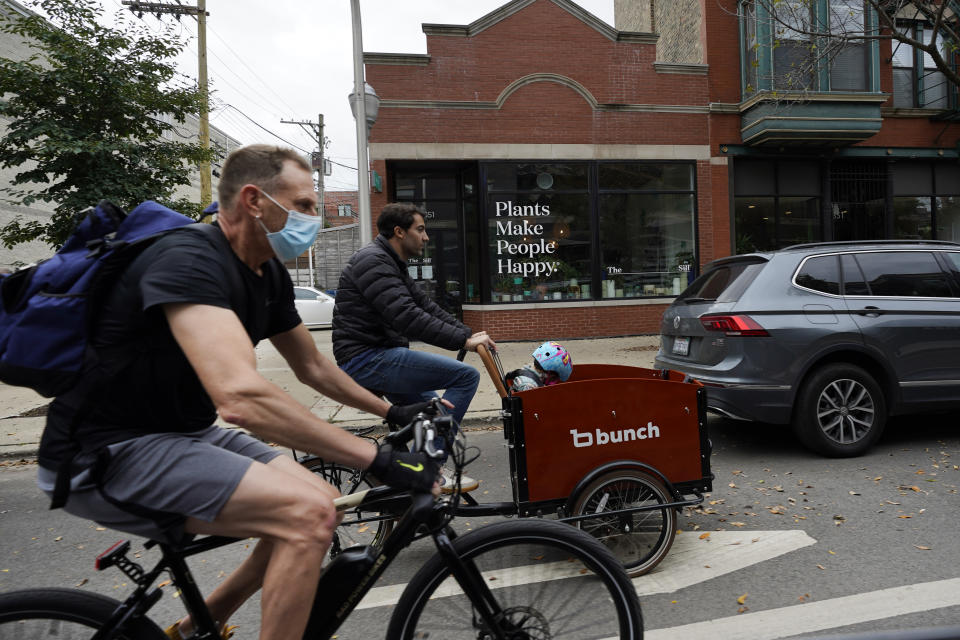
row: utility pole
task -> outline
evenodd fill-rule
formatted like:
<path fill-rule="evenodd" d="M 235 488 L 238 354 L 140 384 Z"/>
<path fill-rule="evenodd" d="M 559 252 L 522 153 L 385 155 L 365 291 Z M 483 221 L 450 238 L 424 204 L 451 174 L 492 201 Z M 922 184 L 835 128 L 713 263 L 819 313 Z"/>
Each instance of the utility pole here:
<path fill-rule="evenodd" d="M 209 103 L 206 42 L 206 19 L 208 15 L 205 8 L 206 0 L 197 0 L 197 6 L 184 5 L 179 3 L 172 5 L 160 2 L 142 2 L 135 0 L 123 0 L 122 4 L 129 7 L 131 11 L 136 12 L 141 16 L 143 12 L 156 14 L 158 18 L 163 14 L 172 14 L 179 20 L 180 15 L 194 15 L 198 22 L 198 82 L 203 98 L 199 115 L 199 136 L 201 145 L 205 151 L 210 149 L 209 117 Z M 203 160 L 199 165 L 201 196 L 201 209 L 212 202 L 212 191 L 211 168 L 209 160 Z"/>
<path fill-rule="evenodd" d="M 367 146 L 368 140 L 365 95 L 361 18 L 359 0 L 351 0 L 352 31 L 353 39 L 354 93 L 356 97 L 355 118 L 357 135 L 358 163 L 358 216 L 361 246 L 368 244 L 372 239 L 371 225 L 372 221 L 370 198 L 370 185 L 368 151 Z"/>
<path fill-rule="evenodd" d="M 318 114 L 318 122 L 306 121 L 281 120 L 281 123 L 298 125 L 308 133 L 316 137 L 319 151 L 312 161 L 313 166 L 318 172 L 318 216 L 324 217 L 325 212 L 324 207 L 324 181 L 325 167 L 324 150 L 327 141 L 324 136 L 324 118 L 323 114 Z"/>
<path fill-rule="evenodd" d="M 322 221 L 325 217 L 324 200 L 324 175 L 325 169 L 324 150 L 326 142 L 324 135 L 324 121 L 323 114 L 318 114 L 318 122 L 306 121 L 281 120 L 281 123 L 298 125 L 306 132 L 316 137 L 319 151 L 315 153 L 311 159 L 311 163 L 318 173 L 318 187 L 319 191 L 318 198 L 317 212 Z M 314 267 L 314 257 L 313 244 L 308 250 L 308 258 L 310 287 L 317 285 Z"/>

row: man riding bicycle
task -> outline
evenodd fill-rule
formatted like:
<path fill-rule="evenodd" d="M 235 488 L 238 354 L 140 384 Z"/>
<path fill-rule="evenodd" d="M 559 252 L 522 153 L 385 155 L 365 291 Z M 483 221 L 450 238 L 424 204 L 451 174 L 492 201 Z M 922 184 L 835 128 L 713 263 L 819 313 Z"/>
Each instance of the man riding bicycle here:
<path fill-rule="evenodd" d="M 312 244 L 321 221 L 314 217 L 317 200 L 310 166 L 292 150 L 257 144 L 233 151 L 224 163 L 219 188 L 218 234 L 197 233 L 185 227 L 156 241 L 128 266 L 104 301 L 93 338 L 98 358 L 82 385 L 52 402 L 39 453 L 39 485 L 53 496 L 58 477 L 70 481 L 66 511 L 127 532 L 176 543 L 187 533 L 260 538 L 251 556 L 211 594 L 207 606 L 222 625 L 251 594 L 263 587 L 261 639 L 300 639 L 307 620 L 321 568 L 337 519 L 332 502 L 337 490 L 287 456 L 243 432 L 214 425 L 216 417 L 275 443 L 323 455 L 326 459 L 369 470 L 388 485 L 429 489 L 436 479 L 436 464 L 421 453 L 390 453 L 321 420 L 257 371 L 254 345 L 268 337 L 301 381 L 337 401 L 404 424 L 416 409 L 394 407 L 361 387 L 320 354 L 295 310 L 292 283 L 281 261 L 296 258 Z M 193 626 L 187 618 L 170 629 L 171 635 L 189 636 Z"/>
<path fill-rule="evenodd" d="M 461 422 L 479 384 L 479 374 L 476 369 L 452 358 L 410 349 L 409 340 L 417 340 L 446 349 L 475 351 L 480 344 L 494 351 L 496 345 L 484 330 L 476 333 L 441 308 L 423 292 L 408 274 L 407 259 L 422 255 L 428 239 L 423 212 L 413 203 L 393 203 L 385 206 L 377 220 L 378 237 L 351 257 L 340 278 L 333 315 L 333 349 L 338 365 L 364 387 L 384 395 L 393 402 L 405 404 L 435 397 L 438 389 L 445 389 L 444 399 L 453 405 L 452 414 L 457 425 Z M 440 482 L 445 493 L 452 492 L 452 473 L 444 471 Z M 460 478 L 462 491 L 471 491 L 479 485 L 476 481 L 464 476 Z"/>

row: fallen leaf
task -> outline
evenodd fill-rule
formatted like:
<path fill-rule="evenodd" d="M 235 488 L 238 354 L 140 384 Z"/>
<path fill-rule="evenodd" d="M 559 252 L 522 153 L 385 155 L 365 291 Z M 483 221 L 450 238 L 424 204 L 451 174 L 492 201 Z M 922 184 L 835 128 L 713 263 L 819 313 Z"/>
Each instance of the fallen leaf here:
<path fill-rule="evenodd" d="M 83 579 L 74 586 L 76 587 L 80 587 L 84 585 L 88 582 L 88 579 L 85 578 Z"/>
<path fill-rule="evenodd" d="M 736 484 L 732 482 L 728 484 L 729 489 L 730 488 L 734 488 L 734 489 L 738 488 Z"/>
<path fill-rule="evenodd" d="M 368 531 L 369 529 L 369 525 L 364 525 L 360 527 L 357 530 L 358 533 L 364 533 Z"/>
<path fill-rule="evenodd" d="M 831 555 L 836 555 L 836 553 L 834 551 L 830 550 L 828 550 L 828 553 Z"/>
<path fill-rule="evenodd" d="M 773 487 L 775 491 L 779 492 L 783 492 L 785 490 L 779 485 Z"/>
<path fill-rule="evenodd" d="M 731 473 L 736 476 L 741 475 L 743 472 L 740 470 L 733 470 Z"/>
<path fill-rule="evenodd" d="M 914 545 L 915 548 L 919 550 L 931 550 L 931 547 L 920 545 Z"/>
<path fill-rule="evenodd" d="M 846 518 L 843 516 L 838 514 L 833 516 L 833 519 L 837 521 L 845 521 Z"/>
<path fill-rule="evenodd" d="M 746 606 L 742 606 L 738 608 L 738 614 L 743 613 L 749 610 L 749 607 Z"/>
<path fill-rule="evenodd" d="M 849 495 L 853 496 L 857 496 L 861 495 L 860 493 L 852 490 L 848 491 Z"/>
<path fill-rule="evenodd" d="M 56 536 L 58 537 L 54 538 L 54 541 L 61 541 L 63 538 L 63 536 Z"/>
<path fill-rule="evenodd" d="M 817 568 L 821 570 L 825 570 L 825 567 L 820 564 L 816 564 Z"/>
<path fill-rule="evenodd" d="M 167 579 L 161 582 L 156 586 L 160 587 L 164 587 L 169 585 L 172 584 L 172 580 Z"/>
<path fill-rule="evenodd" d="M 704 540 L 704 539 L 708 539 L 710 536 L 711 535 L 710 532 L 705 532 L 699 536 L 699 539 Z"/>
<path fill-rule="evenodd" d="M 901 515 L 897 517 L 900 519 L 909 519 L 913 517 L 909 515 L 908 515 Z"/>
<path fill-rule="evenodd" d="M 737 603 L 741 605 L 743 605 L 748 595 L 748 593 L 744 593 L 744 594 L 737 598 Z"/>
<path fill-rule="evenodd" d="M 731 526 L 740 527 L 744 527 L 746 523 L 742 522 L 731 522 L 730 524 Z"/>

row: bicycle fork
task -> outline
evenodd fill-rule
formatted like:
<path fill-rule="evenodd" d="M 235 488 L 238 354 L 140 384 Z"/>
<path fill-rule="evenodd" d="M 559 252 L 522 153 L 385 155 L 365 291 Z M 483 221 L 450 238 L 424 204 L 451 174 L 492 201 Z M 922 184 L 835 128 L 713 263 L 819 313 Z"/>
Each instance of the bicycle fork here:
<path fill-rule="evenodd" d="M 457 535 L 448 527 L 433 536 L 439 553 L 456 581 L 464 592 L 470 599 L 475 611 L 475 622 L 478 614 L 482 622 L 481 630 L 485 630 L 499 640 L 509 640 L 500 624 L 504 620 L 503 611 L 473 560 L 461 558 L 454 548 L 452 540 Z"/>

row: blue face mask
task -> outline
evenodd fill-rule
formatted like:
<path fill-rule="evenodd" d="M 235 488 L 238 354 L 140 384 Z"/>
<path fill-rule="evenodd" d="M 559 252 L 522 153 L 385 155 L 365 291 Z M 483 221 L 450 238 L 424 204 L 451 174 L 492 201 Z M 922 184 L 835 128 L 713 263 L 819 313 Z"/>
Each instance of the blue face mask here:
<path fill-rule="evenodd" d="M 269 200 L 289 213 L 284 228 L 276 232 L 270 232 L 259 217 L 257 219 L 260 225 L 264 229 L 267 239 L 277 258 L 285 262 L 296 258 L 312 246 L 323 221 L 320 217 L 305 214 L 292 210 L 288 210 L 271 196 L 262 190 L 261 191 Z"/>

